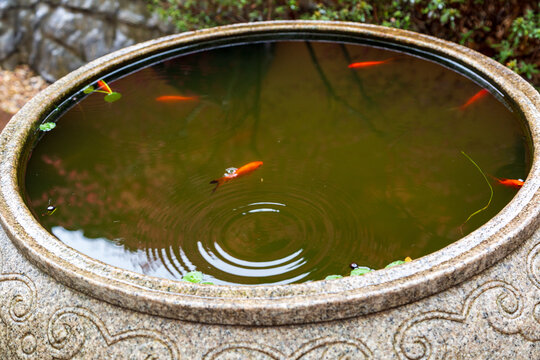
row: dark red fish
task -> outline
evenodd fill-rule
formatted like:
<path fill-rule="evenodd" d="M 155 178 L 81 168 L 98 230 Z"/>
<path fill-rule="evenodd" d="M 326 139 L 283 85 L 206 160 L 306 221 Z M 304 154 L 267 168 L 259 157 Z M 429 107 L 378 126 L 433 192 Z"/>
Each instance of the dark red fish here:
<path fill-rule="evenodd" d="M 164 95 L 156 98 L 156 101 L 161 102 L 167 103 L 176 102 L 197 101 L 199 98 L 198 96 L 191 96 L 171 95 Z"/>
<path fill-rule="evenodd" d="M 464 110 L 468 107 L 487 95 L 489 94 L 489 91 L 487 89 L 483 89 L 479 91 L 467 100 L 464 104 L 459 107 L 460 110 Z"/>
<path fill-rule="evenodd" d="M 380 61 L 372 61 L 358 62 L 352 63 L 348 65 L 348 68 L 352 69 L 356 69 L 374 66 L 383 64 L 388 62 L 392 60 L 392 58 L 391 58 L 389 59 L 388 59 Z"/>

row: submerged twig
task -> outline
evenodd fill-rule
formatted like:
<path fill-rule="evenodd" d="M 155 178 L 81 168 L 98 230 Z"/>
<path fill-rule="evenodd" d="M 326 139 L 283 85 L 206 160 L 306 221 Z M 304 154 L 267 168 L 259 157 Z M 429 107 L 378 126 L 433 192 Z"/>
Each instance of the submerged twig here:
<path fill-rule="evenodd" d="M 254 102 L 251 110 L 253 118 L 253 125 L 252 129 L 250 145 L 254 153 L 259 157 L 260 154 L 257 148 L 257 131 L 259 127 L 260 120 L 261 114 L 261 102 L 262 80 L 262 68 L 261 63 L 262 59 L 260 57 L 256 63 L 255 86 Z"/>
<path fill-rule="evenodd" d="M 490 197 L 488 202 L 487 205 L 476 211 L 471 214 L 463 224 L 463 225 L 469 221 L 472 217 L 481 212 L 485 210 L 490 206 L 493 196 L 493 189 L 487 177 L 481 168 L 477 165 L 475 161 L 463 151 L 460 152 L 477 168 L 484 178 L 490 189 Z"/>
<path fill-rule="evenodd" d="M 379 135 L 383 133 L 377 129 L 369 119 L 357 109 L 352 106 L 344 99 L 335 92 L 330 82 L 326 76 L 319 62 L 316 54 L 310 42 L 306 41 L 305 43 L 309 53 L 311 59 L 314 66 L 330 97 L 339 103 L 343 105 L 348 109 L 358 115 L 373 132 Z"/>

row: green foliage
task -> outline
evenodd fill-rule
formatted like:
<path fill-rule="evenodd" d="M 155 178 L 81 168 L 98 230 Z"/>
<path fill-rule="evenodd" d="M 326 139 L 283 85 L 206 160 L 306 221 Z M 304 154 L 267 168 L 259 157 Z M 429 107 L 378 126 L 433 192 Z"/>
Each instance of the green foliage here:
<path fill-rule="evenodd" d="M 504 40 L 500 43 L 498 44 L 494 44 L 491 46 L 495 49 L 497 49 L 498 53 L 493 57 L 497 60 L 502 63 L 504 63 L 510 58 L 514 56 L 515 47 L 511 45 L 510 41 L 506 40 Z"/>
<path fill-rule="evenodd" d="M 56 123 L 52 122 L 47 122 L 39 125 L 39 128 L 40 130 L 45 132 L 50 131 L 56 127 Z"/>
<path fill-rule="evenodd" d="M 530 64 L 523 61 L 518 62 L 515 58 L 507 63 L 506 64 L 508 67 L 517 73 L 524 76 L 525 77 L 530 80 L 532 79 L 534 75 L 539 74 L 539 72 L 537 64 Z"/>
<path fill-rule="evenodd" d="M 369 23 L 410 30 L 428 34 L 468 46 L 500 61 L 538 86 L 540 82 L 538 71 L 540 39 L 540 14 L 538 1 L 500 0 L 489 2 L 479 0 L 294 0 L 148 0 L 149 8 L 175 25 L 181 31 L 191 30 L 232 23 L 271 20 L 336 20 Z"/>
<path fill-rule="evenodd" d="M 452 4 L 464 3 L 464 0 L 429 0 L 426 5 L 422 8 L 421 13 L 426 14 L 429 19 L 439 19 L 441 24 L 443 25 L 448 23 L 453 30 L 456 25 L 455 20 L 461 17 L 460 9 L 448 7 Z"/>
<path fill-rule="evenodd" d="M 534 11 L 530 9 L 526 11 L 525 15 L 514 19 L 510 27 L 508 38 L 496 44 L 492 44 L 492 48 L 496 49 L 498 53 L 495 55 L 495 59 L 504 64 L 517 73 L 530 80 L 539 73 L 538 66 L 535 62 L 528 62 L 524 60 L 517 61 L 519 57 L 523 57 L 529 54 L 537 52 L 540 38 L 540 13 Z"/>
<path fill-rule="evenodd" d="M 385 26 L 398 28 L 405 29 L 409 29 L 411 26 L 411 12 L 410 5 L 407 4 L 406 1 L 402 1 L 394 0 L 387 8 L 383 9 L 382 13 L 383 17 L 381 25 Z M 415 3 L 413 0 L 411 4 Z"/>
<path fill-rule="evenodd" d="M 346 21 L 367 22 L 371 17 L 373 7 L 366 1 L 352 0 L 350 1 L 338 1 L 339 5 L 334 7 L 328 6 L 323 3 L 316 3 L 314 9 L 311 11 L 307 11 L 300 16 L 301 19 L 312 20 L 337 20 Z M 300 10 L 297 6 L 295 9 Z"/>
<path fill-rule="evenodd" d="M 511 32 L 509 38 L 513 43 L 513 46 L 518 46 L 525 39 L 529 37 L 536 39 L 540 39 L 540 13 L 535 13 L 529 9 L 526 13 L 524 17 L 519 17 L 515 19 L 512 23 L 511 28 Z"/>

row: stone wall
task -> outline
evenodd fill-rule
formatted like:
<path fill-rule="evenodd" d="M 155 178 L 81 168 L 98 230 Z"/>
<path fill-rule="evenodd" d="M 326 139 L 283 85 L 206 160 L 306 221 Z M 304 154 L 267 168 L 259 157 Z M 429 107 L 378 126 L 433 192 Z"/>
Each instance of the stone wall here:
<path fill-rule="evenodd" d="M 169 24 L 165 24 L 154 14 L 149 13 L 146 0 L 0 0 L 0 67 L 10 69 L 19 64 L 29 64 L 31 68 L 48 81 L 54 81 L 71 71 L 96 58 L 118 49 L 146 40 L 174 32 L 174 28 Z"/>

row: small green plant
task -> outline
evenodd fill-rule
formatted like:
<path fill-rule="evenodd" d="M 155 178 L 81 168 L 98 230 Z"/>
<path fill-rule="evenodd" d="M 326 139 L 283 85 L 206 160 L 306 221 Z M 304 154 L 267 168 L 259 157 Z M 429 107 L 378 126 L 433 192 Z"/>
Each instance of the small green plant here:
<path fill-rule="evenodd" d="M 517 46 L 521 44 L 523 39 L 526 39 L 530 37 L 536 39 L 540 39 L 540 13 L 535 14 L 533 10 L 529 9 L 523 17 L 517 17 L 512 23 L 511 28 L 511 32 L 509 37 L 512 42 L 513 40 L 513 45 Z"/>
<path fill-rule="evenodd" d="M 448 5 L 459 3 L 463 3 L 463 0 L 430 0 L 426 5 L 421 11 L 422 13 L 427 15 L 429 19 L 435 18 L 439 19 L 441 24 L 444 25 L 448 23 L 450 25 L 451 29 L 455 29 L 456 25 L 455 21 L 462 16 L 459 9 L 449 7 Z"/>
<path fill-rule="evenodd" d="M 344 277 L 341 275 L 329 275 L 324 279 L 326 280 L 330 280 L 342 278 Z"/>
<path fill-rule="evenodd" d="M 493 57 L 497 60 L 502 63 L 505 63 L 506 61 L 507 60 L 515 55 L 515 51 L 514 46 L 511 45 L 510 41 L 504 39 L 501 43 L 492 45 L 492 47 L 498 51 L 498 53 Z"/>
<path fill-rule="evenodd" d="M 535 64 L 530 64 L 523 61 L 519 61 L 519 62 L 515 59 L 513 59 L 506 64 L 508 67 L 517 73 L 525 77 L 530 80 L 534 77 L 533 76 L 539 73 L 538 66 Z"/>
<path fill-rule="evenodd" d="M 385 270 L 386 268 L 390 268 L 395 266 L 400 265 L 405 263 L 405 261 L 401 260 L 396 260 L 385 266 Z"/>
<path fill-rule="evenodd" d="M 88 94 L 95 92 L 107 94 L 103 97 L 105 101 L 111 103 L 116 101 L 120 99 L 122 96 L 120 93 L 112 91 L 112 90 L 107 83 L 103 80 L 97 80 L 98 88 L 94 88 L 94 86 L 90 85 L 83 89 L 83 93 Z"/>
<path fill-rule="evenodd" d="M 478 169 L 478 171 L 481 173 L 489 187 L 490 191 L 490 196 L 488 201 L 486 205 L 485 206 L 469 215 L 469 217 L 465 220 L 464 224 L 468 222 L 472 217 L 485 210 L 490 206 L 493 196 L 493 188 L 490 183 L 487 177 L 483 171 L 472 158 L 463 151 L 460 152 Z"/>
<path fill-rule="evenodd" d="M 44 132 L 46 132 L 50 131 L 56 127 L 56 123 L 52 122 L 46 122 L 39 125 L 39 129 Z"/>
<path fill-rule="evenodd" d="M 350 276 L 360 276 L 373 271 L 374 270 L 368 267 L 365 267 L 361 266 L 363 267 L 358 267 L 350 272 Z"/>
<path fill-rule="evenodd" d="M 183 281 L 200 284 L 208 284 L 213 285 L 213 282 L 203 281 L 204 277 L 203 273 L 199 271 L 191 271 L 193 272 L 189 272 L 183 276 L 181 280 Z"/>
<path fill-rule="evenodd" d="M 508 37 L 499 43 L 492 44 L 491 47 L 498 51 L 494 58 L 507 66 L 511 69 L 529 80 L 533 80 L 534 76 L 539 73 L 538 66 L 534 61 L 530 62 L 523 60 L 524 57 L 533 56 L 537 53 L 540 36 L 540 13 L 536 13 L 532 10 L 528 9 L 524 16 L 518 17 L 514 19 L 510 27 Z"/>
<path fill-rule="evenodd" d="M 349 265 L 354 269 L 350 272 L 350 276 L 361 276 L 366 274 L 375 270 L 365 266 L 359 266 L 355 263 Z M 388 268 L 395 266 L 400 265 L 407 262 L 411 262 L 412 260 L 411 258 L 407 256 L 404 260 L 398 260 L 394 261 L 386 266 L 385 269 Z M 341 275 L 330 275 L 325 278 L 325 280 L 330 280 L 343 278 L 343 276 Z"/>
<path fill-rule="evenodd" d="M 411 25 L 411 13 L 409 7 L 410 6 L 403 1 L 394 0 L 389 7 L 385 8 L 382 13 L 383 17 L 381 24 L 384 26 L 399 28 L 404 29 L 410 29 Z"/>

